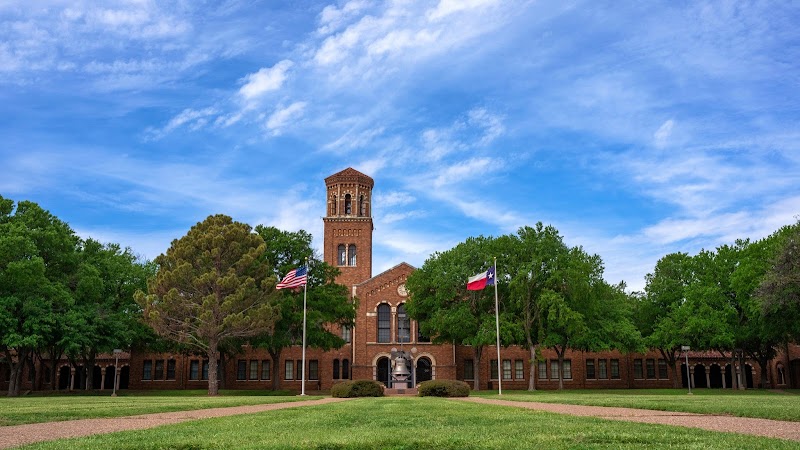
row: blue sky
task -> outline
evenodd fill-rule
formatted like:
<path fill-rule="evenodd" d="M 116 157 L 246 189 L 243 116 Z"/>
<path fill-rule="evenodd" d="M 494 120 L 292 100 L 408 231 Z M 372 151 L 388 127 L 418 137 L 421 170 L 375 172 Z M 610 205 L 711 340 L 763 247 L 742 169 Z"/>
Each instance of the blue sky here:
<path fill-rule="evenodd" d="M 740 238 L 759 238 L 797 220 L 800 204 L 800 6 L 795 2 L 643 2 L 440 0 L 430 1 L 196 1 L 0 1 L 0 196 L 35 201 L 69 223 L 82 236 L 120 243 L 151 259 L 209 214 L 224 213 L 244 222 L 312 232 L 320 249 L 326 177 L 349 166 L 374 177 L 374 274 L 405 261 L 418 267 L 434 251 L 446 250 L 470 236 L 506 234 L 539 221 L 558 227 L 568 242 L 603 256 L 607 279 L 640 290 L 658 258 L 675 251 L 695 252 Z"/>

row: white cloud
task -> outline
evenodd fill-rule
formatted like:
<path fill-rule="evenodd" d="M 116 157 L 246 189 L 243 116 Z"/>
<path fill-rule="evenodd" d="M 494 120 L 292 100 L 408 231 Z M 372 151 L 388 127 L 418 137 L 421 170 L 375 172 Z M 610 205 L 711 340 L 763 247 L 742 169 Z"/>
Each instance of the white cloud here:
<path fill-rule="evenodd" d="M 653 135 L 654 139 L 655 146 L 661 148 L 667 145 L 667 143 L 672 133 L 674 125 L 674 120 L 670 119 L 665 121 Z"/>
<path fill-rule="evenodd" d="M 333 5 L 329 5 L 324 8 L 320 14 L 319 22 L 320 26 L 317 30 L 317 33 L 322 35 L 329 34 L 336 31 L 345 24 L 347 20 L 355 16 L 369 5 L 367 1 L 353 0 L 346 3 L 341 9 Z"/>
<path fill-rule="evenodd" d="M 484 8 L 499 2 L 496 0 L 440 0 L 435 9 L 428 11 L 427 16 L 429 20 L 435 21 L 460 12 Z"/>
<path fill-rule="evenodd" d="M 186 124 L 190 131 L 195 131 L 203 127 L 207 122 L 209 117 L 219 113 L 213 108 L 210 107 L 199 110 L 189 108 L 185 109 L 180 113 L 172 118 L 162 129 L 149 128 L 145 133 L 148 138 L 157 140 L 163 137 L 167 134 Z"/>
<path fill-rule="evenodd" d="M 267 129 L 271 131 L 273 135 L 280 135 L 289 122 L 298 118 L 302 115 L 307 103 L 305 102 L 295 102 L 284 108 L 280 108 L 273 112 L 266 122 Z"/>
<path fill-rule="evenodd" d="M 247 100 L 251 100 L 260 96 L 268 92 L 279 90 L 281 88 L 288 77 L 287 72 L 293 66 L 293 62 L 289 60 L 283 60 L 268 68 L 262 68 L 257 72 L 246 75 L 241 81 L 244 83 L 238 93 Z"/>
<path fill-rule="evenodd" d="M 385 193 L 380 192 L 376 195 L 373 195 L 375 204 L 380 206 L 380 208 L 391 208 L 397 206 L 402 206 L 407 205 L 416 201 L 416 198 L 408 192 L 396 191 Z"/>

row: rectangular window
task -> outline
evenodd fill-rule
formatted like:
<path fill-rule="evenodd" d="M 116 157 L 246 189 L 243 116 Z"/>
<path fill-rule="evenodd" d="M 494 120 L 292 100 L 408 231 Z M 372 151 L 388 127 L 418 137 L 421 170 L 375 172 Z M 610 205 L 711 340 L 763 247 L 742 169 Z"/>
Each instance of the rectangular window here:
<path fill-rule="evenodd" d="M 498 365 L 498 360 L 490 360 L 490 380 L 494 380 L 498 379 L 498 370 L 497 363 Z"/>
<path fill-rule="evenodd" d="M 608 379 L 607 362 L 608 361 L 604 359 L 600 359 L 599 361 L 598 359 L 598 378 L 601 379 Z"/>
<path fill-rule="evenodd" d="M 647 359 L 646 362 L 647 379 L 656 379 L 655 363 L 654 359 Z"/>
<path fill-rule="evenodd" d="M 209 361 L 207 360 L 203 360 L 202 363 L 202 370 L 201 379 L 204 380 L 208 380 L 209 365 Z M 219 375 L 219 370 L 218 373 Z"/>
<path fill-rule="evenodd" d="M 349 379 L 350 377 L 350 364 L 348 359 L 343 359 L 342 362 L 342 379 Z"/>
<path fill-rule="evenodd" d="M 634 378 L 637 379 L 644 379 L 643 372 L 642 359 L 634 359 Z"/>
<path fill-rule="evenodd" d="M 296 379 L 301 379 L 304 372 L 302 371 L 304 370 L 303 366 L 303 362 L 302 360 L 298 360 L 296 361 L 295 370 L 295 375 Z"/>
<path fill-rule="evenodd" d="M 547 378 L 547 362 L 545 361 L 539 361 L 538 364 L 538 378 L 541 380 L 546 380 Z"/>
<path fill-rule="evenodd" d="M 564 360 L 563 365 L 563 379 L 572 379 L 571 368 L 571 360 Z"/>
<path fill-rule="evenodd" d="M 467 380 L 474 380 L 474 364 L 473 359 L 467 359 L 465 360 L 464 361 L 464 379 Z"/>
<path fill-rule="evenodd" d="M 589 379 L 596 379 L 595 365 L 595 361 L 593 360 L 587 360 L 585 361 L 586 365 L 586 378 Z"/>
<path fill-rule="evenodd" d="M 511 361 L 512 360 L 504 359 L 502 364 L 503 376 L 503 380 L 508 380 L 512 379 L 512 368 Z"/>
<path fill-rule="evenodd" d="M 249 379 L 252 380 L 257 380 L 258 378 L 258 361 L 256 360 L 250 360 L 249 375 Z"/>
<path fill-rule="evenodd" d="M 285 370 L 284 379 L 287 380 L 293 380 L 294 378 L 294 361 L 292 360 L 286 360 L 285 363 Z"/>
<path fill-rule="evenodd" d="M 190 367 L 189 380 L 199 380 L 199 361 L 197 360 L 191 360 L 190 363 Z"/>
<path fill-rule="evenodd" d="M 261 377 L 262 380 L 270 380 L 271 378 L 271 373 L 270 360 L 262 360 Z"/>
<path fill-rule="evenodd" d="M 611 359 L 610 361 L 611 377 L 613 379 L 620 379 L 619 363 L 619 359 Z"/>
<path fill-rule="evenodd" d="M 352 335 L 352 331 L 349 325 L 342 325 L 341 330 L 341 336 L 343 340 L 347 343 L 351 343 Z"/>
<path fill-rule="evenodd" d="M 143 374 L 142 379 L 145 380 L 152 380 L 152 360 L 145 360 L 143 364 Z"/>
<path fill-rule="evenodd" d="M 319 378 L 318 367 L 318 360 L 309 360 L 308 363 L 308 379 L 311 380 L 318 380 Z"/>
<path fill-rule="evenodd" d="M 377 339 L 379 343 L 387 343 L 391 341 L 391 309 L 388 304 L 381 304 L 378 308 L 378 332 Z"/>
<path fill-rule="evenodd" d="M 247 360 L 241 360 L 241 359 L 237 361 L 237 380 L 241 381 L 246 379 Z"/>
<path fill-rule="evenodd" d="M 663 358 L 658 360 L 658 368 L 659 376 L 658 374 L 659 379 L 663 379 L 665 380 L 669 378 L 668 375 L 668 370 L 667 365 L 665 359 L 664 360 Z"/>
<path fill-rule="evenodd" d="M 155 370 L 154 379 L 157 380 L 163 380 L 164 376 L 164 360 L 156 360 L 155 363 Z"/>
<path fill-rule="evenodd" d="M 524 379 L 524 364 L 523 360 L 515 360 L 515 378 L 518 379 Z"/>
<path fill-rule="evenodd" d="M 559 379 L 559 369 L 558 360 L 551 360 L 550 369 L 551 375 L 551 379 L 555 379 L 555 380 Z"/>
<path fill-rule="evenodd" d="M 167 361 L 167 365 L 166 378 L 168 380 L 175 380 L 176 370 L 176 361 L 173 359 L 171 359 Z"/>

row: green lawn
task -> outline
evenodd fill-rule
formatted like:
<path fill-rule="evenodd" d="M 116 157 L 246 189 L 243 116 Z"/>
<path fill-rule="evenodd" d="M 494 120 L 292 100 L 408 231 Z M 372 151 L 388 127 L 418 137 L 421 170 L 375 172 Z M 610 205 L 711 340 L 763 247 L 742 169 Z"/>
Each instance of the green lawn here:
<path fill-rule="evenodd" d="M 115 417 L 151 413 L 270 403 L 315 399 L 320 396 L 305 396 L 287 395 L 277 396 L 271 391 L 222 391 L 219 397 L 207 397 L 207 391 L 190 391 L 156 391 L 129 393 L 116 397 L 92 395 L 76 395 L 28 396 L 12 398 L 0 397 L 0 426 L 91 418 Z"/>
<path fill-rule="evenodd" d="M 675 448 L 696 449 L 720 448 L 759 449 L 798 449 L 800 444 L 794 442 L 682 428 L 567 416 L 500 406 L 484 405 L 434 398 L 406 398 L 391 397 L 359 399 L 339 403 L 196 421 L 144 430 L 45 443 L 24 448 L 62 449 L 80 449 L 110 448 L 125 449 L 404 449 L 511 449 L 530 448 L 555 449 L 592 448 L 615 449 Z"/>
<path fill-rule="evenodd" d="M 800 421 L 800 396 L 793 392 L 784 393 L 758 390 L 737 391 L 714 389 L 694 389 L 692 395 L 688 395 L 686 390 L 666 389 L 654 390 L 589 390 L 549 391 L 504 391 L 501 399 L 512 401 L 527 401 L 584 405 L 607 406 L 726 415 L 792 421 Z M 490 398 L 499 398 L 496 391 L 478 391 L 470 394 Z"/>

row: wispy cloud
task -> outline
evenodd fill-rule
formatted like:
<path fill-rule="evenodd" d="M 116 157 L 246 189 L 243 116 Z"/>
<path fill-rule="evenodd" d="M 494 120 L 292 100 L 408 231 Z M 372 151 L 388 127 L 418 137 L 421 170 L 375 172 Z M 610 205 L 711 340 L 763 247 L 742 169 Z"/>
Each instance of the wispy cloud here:
<path fill-rule="evenodd" d="M 288 76 L 288 70 L 292 67 L 293 62 L 289 60 L 283 60 L 268 68 L 262 68 L 257 72 L 246 75 L 242 80 L 243 84 L 238 93 L 246 100 L 252 100 L 268 92 L 279 90 L 283 85 Z"/>
<path fill-rule="evenodd" d="M 281 134 L 284 128 L 288 125 L 290 121 L 295 120 L 302 116 L 303 112 L 307 105 L 307 102 L 294 102 L 288 106 L 277 109 L 268 119 L 266 123 L 266 127 L 272 134 L 276 136 Z"/>

